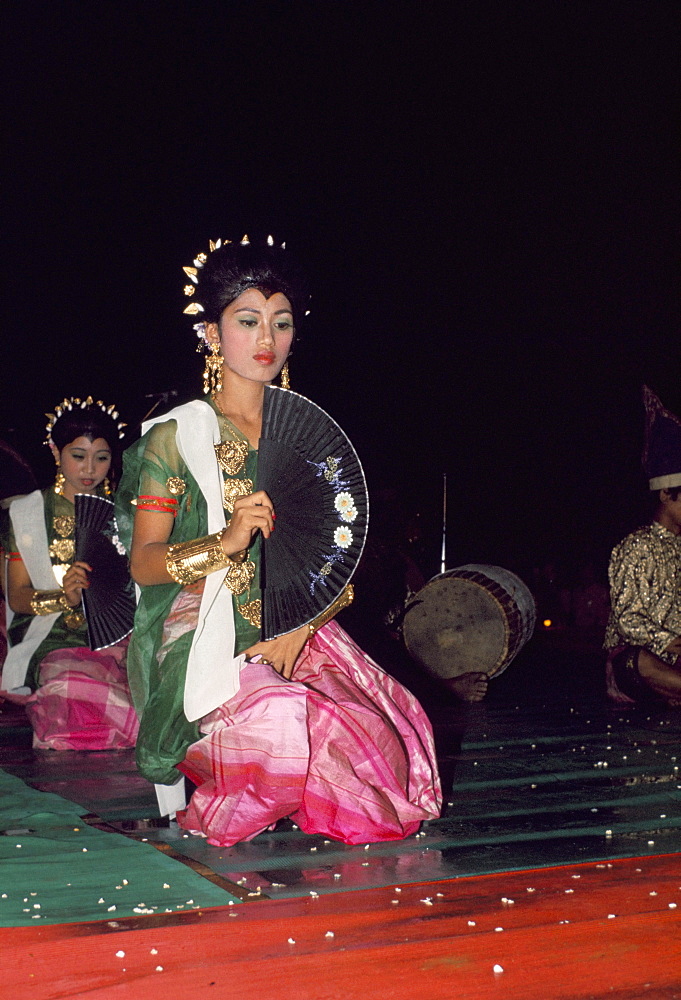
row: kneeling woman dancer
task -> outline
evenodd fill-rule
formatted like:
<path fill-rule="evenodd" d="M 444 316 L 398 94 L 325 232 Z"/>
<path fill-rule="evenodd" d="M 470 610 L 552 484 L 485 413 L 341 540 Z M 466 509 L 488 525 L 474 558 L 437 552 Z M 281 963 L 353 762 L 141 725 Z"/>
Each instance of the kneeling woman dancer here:
<path fill-rule="evenodd" d="M 3 668 L 2 696 L 24 704 L 34 731 L 33 748 L 63 750 L 103 750 L 134 746 L 139 725 L 128 688 L 125 665 L 127 640 L 98 651 L 89 650 L 87 628 L 81 609 L 81 596 L 93 567 L 74 560 L 74 498 L 77 493 L 105 496 L 112 491 L 108 480 L 122 431 L 114 407 L 88 399 L 65 399 L 49 417 L 47 440 L 58 466 L 55 484 L 41 494 L 38 490 L 13 502 L 10 507 L 12 530 L 8 560 L 8 604 L 14 615 L 7 631 L 11 647 Z"/>
<path fill-rule="evenodd" d="M 197 786 L 186 810 L 177 811 L 180 825 L 223 847 L 251 838 L 288 815 L 305 832 L 323 834 L 348 843 L 400 839 L 416 831 L 421 821 L 439 816 L 441 798 L 430 725 L 416 699 L 372 662 L 333 620 L 317 621 L 267 642 L 260 641 L 259 548 L 275 529 L 276 512 L 267 493 L 254 490 L 265 390 L 285 364 L 306 299 L 302 274 L 285 249 L 250 244 L 245 237 L 241 243 L 214 244 L 186 270 L 199 293 L 186 311 L 204 314 L 196 329 L 209 352 L 204 380 L 209 399 L 190 402 L 159 418 L 125 455 L 123 481 L 117 498 L 120 535 L 134 510 L 130 571 L 142 590 L 127 664 L 140 722 L 137 762 L 146 778 L 159 784 L 176 784 L 179 770 Z"/>

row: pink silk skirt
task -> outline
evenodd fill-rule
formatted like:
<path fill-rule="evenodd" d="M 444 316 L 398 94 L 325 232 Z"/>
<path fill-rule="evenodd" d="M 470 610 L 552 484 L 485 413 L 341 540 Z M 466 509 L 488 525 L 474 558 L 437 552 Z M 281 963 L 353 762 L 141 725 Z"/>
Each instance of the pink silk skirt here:
<path fill-rule="evenodd" d="M 76 750 L 102 750 L 126 748 L 135 745 L 139 724 L 128 687 L 125 665 L 128 640 L 95 652 L 87 648 L 68 648 L 53 650 L 42 661 L 40 671 L 40 687 L 25 702 L 26 711 L 34 731 L 33 747 L 37 749 Z"/>
<path fill-rule="evenodd" d="M 212 845 L 227 846 L 252 838 L 284 817 L 290 817 L 304 832 L 321 834 L 351 844 L 401 839 L 415 832 L 422 821 L 440 816 L 441 794 L 430 723 L 415 697 L 368 658 L 336 622 L 330 622 L 309 641 L 302 652 L 289 682 L 264 663 L 247 662 L 242 670 L 238 694 L 200 721 L 203 737 L 190 747 L 180 769 L 198 786 L 185 812 L 177 814 L 181 827 L 204 834 Z"/>

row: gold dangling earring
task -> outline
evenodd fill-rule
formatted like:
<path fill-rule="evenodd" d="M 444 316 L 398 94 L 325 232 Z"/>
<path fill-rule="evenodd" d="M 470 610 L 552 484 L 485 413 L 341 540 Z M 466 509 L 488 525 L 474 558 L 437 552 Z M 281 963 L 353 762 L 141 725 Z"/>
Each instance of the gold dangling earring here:
<path fill-rule="evenodd" d="M 216 343 L 212 343 L 209 348 L 211 353 L 206 357 L 203 375 L 203 390 L 204 394 L 210 394 L 214 396 L 222 391 L 222 370 L 224 362 L 224 358 L 219 354 L 219 345 Z"/>
<path fill-rule="evenodd" d="M 112 495 L 112 490 L 110 481 L 108 477 L 105 477 L 105 479 L 103 482 L 103 489 L 104 493 L 107 497 Z"/>
<path fill-rule="evenodd" d="M 282 388 L 286 389 L 290 389 L 289 365 L 287 360 L 284 364 L 280 372 L 280 384 Z"/>
<path fill-rule="evenodd" d="M 56 495 L 64 495 L 64 488 L 66 481 L 60 467 L 60 461 L 58 457 L 55 457 L 55 461 L 57 470 L 53 488 Z"/>

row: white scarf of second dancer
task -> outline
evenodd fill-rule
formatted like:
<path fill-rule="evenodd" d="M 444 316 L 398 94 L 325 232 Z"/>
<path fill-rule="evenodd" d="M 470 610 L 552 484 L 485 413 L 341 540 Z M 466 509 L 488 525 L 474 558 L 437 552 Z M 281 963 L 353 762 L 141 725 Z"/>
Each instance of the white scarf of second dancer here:
<path fill-rule="evenodd" d="M 213 572 L 206 576 L 197 625 L 188 658 L 184 694 L 184 711 L 188 721 L 196 721 L 228 700 L 238 691 L 240 670 L 245 660 L 244 654 L 234 657 L 235 631 L 232 595 L 223 584 L 227 569 Z M 220 432 L 216 414 L 209 404 L 200 400 L 195 400 L 175 408 L 167 413 L 144 423 L 142 429 L 143 434 L 154 424 L 173 420 L 177 422 L 176 441 L 179 453 L 206 500 L 208 519 L 208 533 L 214 533 L 225 527 L 222 478 L 215 456 L 214 445 L 220 443 Z"/>
<path fill-rule="evenodd" d="M 42 492 L 37 490 L 12 502 L 10 506 L 10 515 L 18 552 L 21 556 L 32 584 L 38 590 L 58 590 L 59 585 L 53 571 L 49 551 Z M 15 691 L 24 686 L 30 660 L 40 645 L 49 634 L 60 613 L 33 617 L 24 636 L 23 640 L 9 649 L 2 672 L 2 690 Z M 8 625 L 13 616 L 8 605 Z"/>

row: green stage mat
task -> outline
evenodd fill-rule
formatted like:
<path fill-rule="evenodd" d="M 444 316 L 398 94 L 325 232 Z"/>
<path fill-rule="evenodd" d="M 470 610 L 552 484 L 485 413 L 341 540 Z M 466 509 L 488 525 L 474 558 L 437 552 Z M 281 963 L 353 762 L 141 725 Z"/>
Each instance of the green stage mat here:
<path fill-rule="evenodd" d="M 54 794 L 35 790 L 16 777 L 0 770 L 0 926 L 22 926 L 98 920 L 112 920 L 149 914 L 159 914 L 239 903 L 239 899 L 197 874 L 185 865 L 166 857 L 151 845 L 95 829 L 82 820 L 83 808 Z"/>

